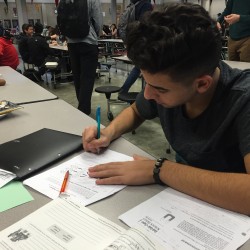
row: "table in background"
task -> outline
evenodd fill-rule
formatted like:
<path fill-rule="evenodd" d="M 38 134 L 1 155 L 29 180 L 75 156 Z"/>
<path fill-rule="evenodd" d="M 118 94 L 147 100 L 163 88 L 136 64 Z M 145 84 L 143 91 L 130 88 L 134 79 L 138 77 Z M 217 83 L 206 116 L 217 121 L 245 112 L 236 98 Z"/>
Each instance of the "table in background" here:
<path fill-rule="evenodd" d="M 111 58 L 115 60 L 116 61 L 120 61 L 126 64 L 127 65 L 131 65 L 133 64 L 131 60 L 126 56 L 128 55 L 124 55 L 122 56 L 112 56 Z M 141 73 L 142 86 L 142 90 L 144 88 L 145 84 L 144 78 L 143 77 Z M 129 75 L 128 67 L 127 70 L 127 71 Z"/>
<path fill-rule="evenodd" d="M 98 42 L 103 42 L 116 43 L 122 43 L 123 45 L 123 40 L 121 39 L 99 39 Z"/>
<path fill-rule="evenodd" d="M 233 61 L 223 60 L 223 61 L 233 68 L 237 68 L 242 70 L 246 69 L 250 69 L 250 63 L 246 62 Z"/>
<path fill-rule="evenodd" d="M 44 101 L 57 99 L 58 97 L 55 95 L 51 93 L 32 81 L 21 74 L 15 70 L 7 66 L 4 66 L 0 67 L 0 74 L 2 74 L 4 79 L 6 80 L 6 85 L 0 87 L 0 100 L 6 100 L 10 101 L 14 103 L 19 103 L 23 104 L 28 103 Z"/>
<path fill-rule="evenodd" d="M 68 49 L 67 45 L 55 45 L 49 44 L 49 46 L 50 48 L 59 50 L 64 51 L 68 51 Z"/>
<path fill-rule="evenodd" d="M 70 66 L 70 60 L 69 56 L 68 47 L 67 45 L 55 45 L 49 44 L 49 47 L 53 49 L 58 51 L 59 55 L 59 56 L 62 60 L 61 61 L 61 72 L 59 76 L 62 78 L 60 79 L 65 79 L 67 77 L 72 76 L 71 67 L 69 67 L 70 69 L 68 69 L 67 65 Z"/>
<path fill-rule="evenodd" d="M 126 69 L 128 74 L 129 74 L 128 65 L 132 65 L 133 64 L 131 60 L 126 56 L 128 55 L 124 55 L 120 56 L 111 56 L 112 59 L 115 60 L 115 66 L 117 62 L 118 61 L 122 62 L 126 64 Z M 117 70 L 117 65 L 116 67 L 116 72 Z"/>
<path fill-rule="evenodd" d="M 125 55 L 121 56 L 112 56 L 111 58 L 118 61 L 121 61 L 127 64 L 132 64 L 132 61 L 126 56 L 128 55 Z"/>
<path fill-rule="evenodd" d="M 126 49 L 122 39 L 99 39 L 98 41 L 98 45 L 99 47 L 102 46 L 104 47 L 104 51 L 101 53 L 100 51 L 100 54 L 104 53 L 103 54 L 110 56 L 115 55 L 121 55 L 125 53 Z"/>

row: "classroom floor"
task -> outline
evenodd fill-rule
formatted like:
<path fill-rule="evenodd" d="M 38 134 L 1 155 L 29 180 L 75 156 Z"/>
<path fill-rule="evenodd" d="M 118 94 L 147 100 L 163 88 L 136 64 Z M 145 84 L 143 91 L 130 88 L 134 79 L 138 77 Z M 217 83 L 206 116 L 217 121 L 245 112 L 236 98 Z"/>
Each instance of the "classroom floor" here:
<path fill-rule="evenodd" d="M 149 121 L 145 121 L 140 127 L 136 129 L 136 134 L 128 133 L 122 136 L 127 139 L 127 140 L 139 147 L 151 155 L 156 158 L 161 157 L 166 157 L 169 159 L 174 159 L 174 153 L 172 149 L 170 154 L 166 153 L 166 151 L 169 147 L 169 145 L 165 138 L 158 119 L 154 119 Z M 123 82 L 125 81 L 129 71 L 133 67 L 122 62 L 118 62 L 110 61 L 112 65 L 110 72 L 111 81 L 109 82 L 109 72 L 101 72 L 101 77 L 96 77 L 94 89 L 99 86 L 107 85 L 122 86 Z M 49 84 L 41 83 L 41 86 L 45 88 L 56 95 L 61 99 L 67 102 L 77 108 L 77 103 L 74 86 L 72 82 L 66 82 L 57 84 L 55 89 Z M 107 102 L 104 94 L 100 94 L 94 91 L 93 90 L 92 101 L 92 111 L 90 116 L 95 119 L 95 111 L 97 106 L 100 105 L 101 107 L 101 123 L 106 126 L 110 123 L 110 122 L 107 116 Z M 122 110 L 128 106 L 128 104 L 111 104 L 111 110 L 114 117 L 118 115 Z M 139 78 L 132 87 L 129 91 L 139 91 L 141 88 L 141 79 Z M 111 99 L 117 99 L 117 94 L 115 93 L 111 95 Z"/>

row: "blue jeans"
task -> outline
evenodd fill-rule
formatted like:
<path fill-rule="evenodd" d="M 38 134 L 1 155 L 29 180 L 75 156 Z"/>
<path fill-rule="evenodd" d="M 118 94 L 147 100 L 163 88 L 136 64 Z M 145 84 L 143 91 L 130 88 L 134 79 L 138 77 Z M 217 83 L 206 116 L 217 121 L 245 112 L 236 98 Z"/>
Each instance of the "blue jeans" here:
<path fill-rule="evenodd" d="M 140 69 L 135 66 L 131 71 L 126 80 L 122 86 L 121 88 L 121 92 L 123 92 L 127 93 L 131 87 L 133 85 L 140 75 Z"/>

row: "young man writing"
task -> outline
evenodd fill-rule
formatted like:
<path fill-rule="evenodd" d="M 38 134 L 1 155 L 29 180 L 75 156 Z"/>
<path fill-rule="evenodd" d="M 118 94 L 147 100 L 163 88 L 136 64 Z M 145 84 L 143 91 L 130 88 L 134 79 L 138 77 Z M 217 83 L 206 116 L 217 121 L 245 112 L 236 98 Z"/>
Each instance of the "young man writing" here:
<path fill-rule="evenodd" d="M 177 154 L 177 163 L 161 159 L 156 161 L 135 156 L 135 161 L 105 164 L 89 168 L 89 176 L 97 179 L 96 184 L 114 184 L 143 185 L 153 183 L 163 183 L 175 189 L 220 207 L 250 215 L 250 118 L 250 71 L 242 71 L 230 68 L 227 64 L 220 62 L 221 42 L 219 31 L 216 26 L 216 22 L 211 19 L 209 15 L 200 5 L 184 4 L 176 4 L 167 6 L 163 11 L 150 13 L 139 23 L 134 24 L 130 29 L 128 35 L 128 56 L 136 66 L 140 68 L 146 83 L 144 91 L 139 94 L 135 103 L 124 111 L 106 128 L 102 130 L 100 139 L 96 139 L 96 128 L 92 127 L 87 129 L 83 132 L 83 141 L 84 149 L 95 153 L 101 148 L 106 147 L 115 139 L 121 135 L 138 127 L 144 120 L 159 117 L 166 137 Z"/>

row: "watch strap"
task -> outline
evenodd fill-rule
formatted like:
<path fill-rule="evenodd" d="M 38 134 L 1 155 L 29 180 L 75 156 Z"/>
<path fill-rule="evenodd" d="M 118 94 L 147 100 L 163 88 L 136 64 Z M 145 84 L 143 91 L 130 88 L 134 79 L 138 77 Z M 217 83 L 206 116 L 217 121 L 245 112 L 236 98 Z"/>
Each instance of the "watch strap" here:
<path fill-rule="evenodd" d="M 153 177 L 154 179 L 156 184 L 162 185 L 166 185 L 165 183 L 161 181 L 160 176 L 159 176 L 162 165 L 165 160 L 166 160 L 168 159 L 163 157 L 158 159 L 157 158 L 154 169 L 153 170 Z"/>

